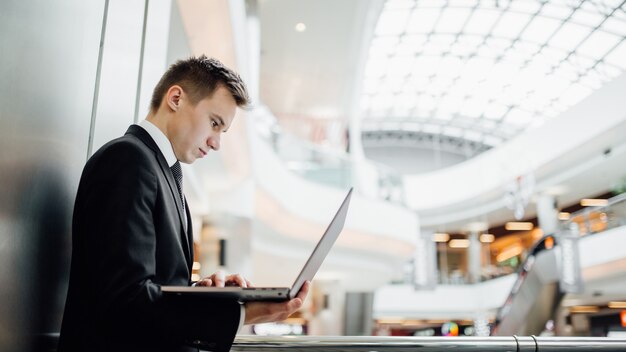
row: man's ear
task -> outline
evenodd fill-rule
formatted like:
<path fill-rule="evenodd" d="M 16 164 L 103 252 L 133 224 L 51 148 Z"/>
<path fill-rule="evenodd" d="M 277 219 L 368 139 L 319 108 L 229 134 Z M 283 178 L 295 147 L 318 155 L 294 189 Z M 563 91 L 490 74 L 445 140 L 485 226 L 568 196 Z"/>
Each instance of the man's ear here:
<path fill-rule="evenodd" d="M 172 85 L 168 90 L 166 94 L 166 102 L 169 108 L 173 111 L 177 111 L 180 105 L 181 99 L 183 92 L 182 88 L 181 87 L 177 85 Z"/>

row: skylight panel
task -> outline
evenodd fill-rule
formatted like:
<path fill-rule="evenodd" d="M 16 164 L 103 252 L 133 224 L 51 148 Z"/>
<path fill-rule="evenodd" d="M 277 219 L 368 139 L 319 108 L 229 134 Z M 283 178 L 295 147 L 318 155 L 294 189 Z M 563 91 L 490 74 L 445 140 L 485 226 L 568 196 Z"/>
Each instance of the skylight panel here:
<path fill-rule="evenodd" d="M 530 15 L 524 14 L 511 12 L 507 12 L 502 15 L 501 20 L 497 23 L 493 30 L 492 34 L 497 37 L 512 38 L 516 38 L 522 30 L 528 23 L 530 19 Z"/>
<path fill-rule="evenodd" d="M 403 36 L 401 41 L 397 48 L 397 53 L 401 55 L 408 55 L 418 53 L 422 51 L 427 41 L 427 35 L 418 35 L 414 34 L 412 35 L 407 35 Z"/>
<path fill-rule="evenodd" d="M 473 13 L 470 19 L 466 25 L 464 29 L 464 33 L 475 34 L 479 34 L 484 35 L 490 32 L 491 29 L 501 15 L 501 10 L 494 10 L 476 9 Z"/>
<path fill-rule="evenodd" d="M 486 135 L 483 139 L 483 143 L 484 143 L 491 146 L 496 146 L 502 143 L 504 141 L 500 138 L 492 135 Z"/>
<path fill-rule="evenodd" d="M 619 42 L 623 38 L 619 38 L 614 35 L 601 31 L 595 31 L 590 37 L 581 44 L 577 51 L 579 53 L 591 57 L 596 58 L 600 58 L 602 57 Z"/>
<path fill-rule="evenodd" d="M 605 31 L 613 34 L 619 36 L 626 36 L 626 20 L 621 20 L 614 17 L 610 17 L 602 24 L 601 29 Z"/>
<path fill-rule="evenodd" d="M 368 78 L 372 78 L 379 77 L 383 76 L 386 72 L 389 59 L 385 58 L 369 58 L 365 71 L 365 76 Z"/>
<path fill-rule="evenodd" d="M 626 69 L 626 41 L 622 40 L 618 47 L 606 55 L 604 61 L 610 64 L 614 65 L 623 69 Z"/>
<path fill-rule="evenodd" d="M 571 86 L 561 95 L 561 102 L 569 106 L 573 105 L 577 103 L 589 95 L 593 90 L 580 84 L 575 84 Z"/>
<path fill-rule="evenodd" d="M 590 32 L 590 29 L 583 26 L 568 22 L 563 25 L 550 41 L 549 45 L 568 51 L 574 51 Z"/>
<path fill-rule="evenodd" d="M 435 31 L 441 33 L 453 33 L 455 34 L 461 31 L 471 12 L 471 9 L 459 8 L 450 8 L 450 7 L 443 10 L 442 14 L 438 21 L 436 26 Z"/>
<path fill-rule="evenodd" d="M 541 7 L 541 5 L 539 1 L 532 1 L 526 0 L 524 1 L 512 1 L 509 7 L 509 10 L 517 12 L 521 12 L 529 14 L 532 14 L 538 11 Z"/>
<path fill-rule="evenodd" d="M 409 17 L 409 12 L 404 10 L 391 10 L 389 11 L 383 11 L 379 18 L 377 26 L 375 31 L 376 35 L 398 35 L 405 31 L 407 21 Z"/>
<path fill-rule="evenodd" d="M 415 59 L 413 56 L 398 56 L 393 58 L 389 61 L 389 65 L 387 74 L 390 76 L 404 76 L 408 75 L 411 71 L 414 65 Z"/>
<path fill-rule="evenodd" d="M 375 56 L 387 56 L 395 52 L 398 42 L 398 37 L 394 36 L 386 36 L 384 37 L 377 37 L 373 39 L 370 48 L 370 57 Z"/>
<path fill-rule="evenodd" d="M 405 30 L 409 33 L 431 33 L 433 30 L 441 11 L 439 8 L 426 8 L 420 7 L 412 11 L 409 21 Z"/>
<path fill-rule="evenodd" d="M 514 108 L 506 115 L 504 121 L 508 124 L 513 125 L 517 127 L 523 127 L 527 125 L 531 122 L 533 118 L 532 114 L 524 110 L 518 108 Z"/>
<path fill-rule="evenodd" d="M 488 104 L 484 112 L 485 119 L 486 118 L 492 120 L 497 120 L 501 119 L 508 110 L 508 107 L 502 104 L 498 103 L 490 103 L 492 104 Z"/>
<path fill-rule="evenodd" d="M 384 6 L 385 10 L 404 10 L 409 9 L 416 5 L 414 0 L 389 0 L 387 1 L 386 1 Z"/>
<path fill-rule="evenodd" d="M 482 141 L 483 137 L 482 133 L 476 131 L 470 130 L 466 130 L 463 135 L 464 138 L 471 141 L 480 142 Z"/>
<path fill-rule="evenodd" d="M 449 126 L 442 128 L 442 134 L 449 136 L 458 138 L 459 136 L 460 138 L 463 133 L 463 132 L 460 128 Z"/>
<path fill-rule="evenodd" d="M 558 19 L 564 19 L 571 15 L 573 11 L 573 8 L 569 6 L 565 6 L 557 4 L 553 1 L 548 1 L 542 8 L 540 14 L 543 16 L 550 17 Z"/>
<path fill-rule="evenodd" d="M 537 16 L 533 19 L 525 30 L 521 35 L 521 39 L 527 41 L 542 44 L 549 39 L 561 24 L 562 22 L 554 19 L 542 17 Z"/>
<path fill-rule="evenodd" d="M 583 25 L 592 28 L 596 27 L 607 17 L 602 14 L 595 12 L 586 11 L 581 9 L 575 12 L 572 16 L 571 20 L 575 23 Z"/>

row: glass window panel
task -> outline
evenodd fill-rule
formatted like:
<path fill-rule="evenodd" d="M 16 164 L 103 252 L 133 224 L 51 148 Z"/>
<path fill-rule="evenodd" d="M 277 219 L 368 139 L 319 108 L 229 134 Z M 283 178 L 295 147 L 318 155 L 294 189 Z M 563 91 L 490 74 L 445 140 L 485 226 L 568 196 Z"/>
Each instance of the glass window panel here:
<path fill-rule="evenodd" d="M 626 69 L 626 41 L 622 40 L 621 44 L 614 50 L 607 54 L 604 61 L 622 69 Z"/>
<path fill-rule="evenodd" d="M 502 143 L 502 139 L 498 137 L 491 135 L 486 135 L 483 140 L 484 143 L 491 146 L 496 146 Z"/>
<path fill-rule="evenodd" d="M 564 19 L 568 17 L 572 13 L 573 9 L 568 6 L 558 5 L 553 2 L 547 2 L 542 8 L 540 13 L 542 16 L 555 18 L 558 19 Z"/>
<path fill-rule="evenodd" d="M 603 31 L 595 31 L 584 43 L 578 48 L 577 52 L 590 57 L 597 58 L 601 58 L 622 39 L 614 35 L 607 33 Z"/>
<path fill-rule="evenodd" d="M 512 44 L 512 40 L 507 38 L 487 38 L 485 42 L 489 48 L 490 49 L 495 51 L 499 54 L 504 50 L 509 48 Z"/>
<path fill-rule="evenodd" d="M 378 35 L 397 35 L 402 33 L 405 29 L 408 17 L 410 12 L 403 10 L 390 10 L 388 11 L 383 11 L 379 18 L 375 33 Z"/>
<path fill-rule="evenodd" d="M 583 10 L 578 10 L 572 15 L 571 21 L 589 27 L 594 28 L 600 24 L 605 18 L 605 16 L 597 12 L 591 12 Z"/>
<path fill-rule="evenodd" d="M 439 17 L 441 10 L 437 8 L 418 8 L 413 11 L 408 23 L 406 31 L 409 33 L 431 33 L 436 22 Z"/>
<path fill-rule="evenodd" d="M 549 18 L 537 16 L 531 22 L 521 35 L 521 39 L 537 43 L 543 43 L 549 39 L 561 24 L 561 21 Z"/>
<path fill-rule="evenodd" d="M 424 124 L 422 128 L 423 131 L 427 133 L 434 134 L 439 134 L 441 129 L 442 128 L 438 125 L 432 124 Z"/>
<path fill-rule="evenodd" d="M 593 71 L 590 72 L 590 73 L 580 78 L 579 83 L 593 90 L 599 89 L 607 80 L 603 79 L 597 72 Z"/>
<path fill-rule="evenodd" d="M 549 43 L 552 46 L 569 51 L 573 51 L 581 42 L 587 36 L 590 31 L 589 29 L 583 26 L 566 22 L 552 38 Z"/>
<path fill-rule="evenodd" d="M 464 134 L 464 138 L 468 140 L 478 142 L 482 141 L 482 137 L 483 139 L 482 133 L 472 130 L 466 130 Z"/>
<path fill-rule="evenodd" d="M 546 97 L 551 99 L 561 93 L 570 85 L 570 81 L 564 79 L 556 73 L 545 78 L 541 84 L 536 87 L 535 93 Z"/>
<path fill-rule="evenodd" d="M 518 108 L 514 108 L 506 115 L 504 121 L 509 124 L 519 127 L 525 127 L 532 121 L 533 117 L 530 113 L 524 110 Z"/>
<path fill-rule="evenodd" d="M 528 1 L 512 1 L 510 5 L 509 9 L 513 11 L 526 13 L 529 14 L 533 14 L 537 12 L 541 7 L 541 5 L 539 1 L 530 1 L 526 0 Z"/>
<path fill-rule="evenodd" d="M 423 110 L 424 111 L 430 111 L 434 109 L 435 107 L 435 101 L 432 96 L 424 94 L 421 94 L 417 99 L 417 107 Z"/>
<path fill-rule="evenodd" d="M 373 96 L 371 100 L 370 107 L 371 109 L 376 111 L 389 108 L 391 106 L 393 99 L 393 95 L 391 94 L 378 94 L 374 96 Z"/>
<path fill-rule="evenodd" d="M 393 58 L 389 61 L 389 65 L 387 73 L 390 76 L 405 76 L 411 73 L 415 60 L 414 56 L 399 56 Z"/>
<path fill-rule="evenodd" d="M 460 128 L 449 126 L 442 128 L 442 134 L 453 137 L 461 137 L 463 131 Z"/>
<path fill-rule="evenodd" d="M 529 15 L 525 14 L 510 12 L 506 12 L 499 21 L 494 28 L 492 33 L 494 36 L 508 38 L 514 38 L 518 37 L 521 31 L 526 25 L 530 19 Z"/>
<path fill-rule="evenodd" d="M 493 60 L 488 59 L 480 57 L 475 57 L 467 61 L 463 74 L 463 78 L 467 79 L 471 79 L 476 81 L 484 79 L 493 66 Z"/>
<path fill-rule="evenodd" d="M 486 107 L 486 103 L 483 99 L 471 98 L 465 100 L 463 104 L 462 111 L 463 115 L 476 118 L 482 115 Z"/>
<path fill-rule="evenodd" d="M 480 43 L 482 43 L 483 39 L 482 37 L 474 36 L 469 36 L 465 35 L 458 38 L 456 43 L 452 47 L 450 50 L 451 54 L 456 56 L 463 57 L 467 57 L 474 53 L 478 50 Z"/>
<path fill-rule="evenodd" d="M 448 2 L 448 6 L 453 7 L 464 7 L 466 8 L 473 7 L 480 3 L 481 0 L 449 0 Z"/>
<path fill-rule="evenodd" d="M 442 13 L 440 18 L 437 23 L 435 31 L 442 33 L 457 33 L 461 31 L 471 12 L 469 9 L 463 8 L 446 8 Z"/>
<path fill-rule="evenodd" d="M 416 3 L 412 0 L 387 0 L 385 3 L 385 10 L 392 10 L 407 9 L 412 8 L 415 4 Z"/>
<path fill-rule="evenodd" d="M 415 59 L 412 69 L 412 74 L 415 76 L 429 76 L 433 74 L 438 69 L 440 61 L 440 57 L 430 56 L 420 56 Z"/>
<path fill-rule="evenodd" d="M 427 36 L 423 35 L 405 35 L 400 43 L 397 48 L 397 53 L 401 55 L 412 54 L 417 53 L 422 51 L 425 44 L 427 40 Z"/>
<path fill-rule="evenodd" d="M 476 9 L 473 13 L 470 19 L 466 25 L 464 29 L 464 33 L 475 34 L 479 34 L 483 35 L 489 33 L 496 21 L 500 17 L 501 11 L 499 10 L 494 10 Z"/>
<path fill-rule="evenodd" d="M 561 49 L 550 47 L 544 47 L 541 52 L 552 64 L 560 63 L 566 56 L 567 58 L 568 52 L 566 51 Z"/>
<path fill-rule="evenodd" d="M 365 74 L 366 77 L 371 78 L 379 77 L 386 73 L 389 60 L 386 58 L 370 58 L 366 67 Z"/>
<path fill-rule="evenodd" d="M 450 56 L 442 58 L 440 67 L 439 65 L 438 75 L 451 78 L 457 78 L 462 71 L 465 64 L 464 61 L 456 57 Z"/>
<path fill-rule="evenodd" d="M 609 17 L 603 24 L 601 28 L 603 30 L 619 36 L 626 36 L 626 21 L 618 19 L 614 17 Z"/>
<path fill-rule="evenodd" d="M 383 37 L 375 37 L 372 41 L 370 48 L 370 55 L 379 53 L 383 55 L 387 55 L 391 53 L 395 50 L 398 43 L 398 37 L 392 36 L 385 36 Z"/>
<path fill-rule="evenodd" d="M 565 104 L 570 106 L 575 104 L 579 102 L 586 97 L 592 92 L 592 89 L 580 84 L 576 84 L 569 87 L 564 93 L 560 95 L 561 97 L 561 102 Z"/>
<path fill-rule="evenodd" d="M 600 75 L 610 80 L 620 75 L 623 71 L 610 64 L 607 64 L 603 62 L 599 62 L 595 69 L 598 73 Z"/>
<path fill-rule="evenodd" d="M 479 125 L 483 131 L 491 130 L 492 129 L 496 126 L 497 122 L 498 121 L 493 120 L 482 119 L 478 120 L 478 125 Z"/>

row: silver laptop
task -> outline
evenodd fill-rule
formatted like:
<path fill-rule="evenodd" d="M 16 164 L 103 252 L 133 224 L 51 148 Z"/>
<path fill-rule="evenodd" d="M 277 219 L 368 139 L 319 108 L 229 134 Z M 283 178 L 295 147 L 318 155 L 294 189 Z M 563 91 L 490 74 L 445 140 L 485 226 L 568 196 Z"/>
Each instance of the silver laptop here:
<path fill-rule="evenodd" d="M 235 298 L 242 302 L 251 301 L 284 301 L 294 298 L 298 293 L 305 282 L 312 280 L 339 235 L 343 229 L 353 189 L 351 187 L 343 202 L 310 256 L 291 288 L 285 287 L 261 287 L 245 288 L 228 286 L 223 288 L 213 287 L 166 286 L 162 286 L 162 292 L 166 295 L 198 295 L 214 297 L 226 297 Z"/>

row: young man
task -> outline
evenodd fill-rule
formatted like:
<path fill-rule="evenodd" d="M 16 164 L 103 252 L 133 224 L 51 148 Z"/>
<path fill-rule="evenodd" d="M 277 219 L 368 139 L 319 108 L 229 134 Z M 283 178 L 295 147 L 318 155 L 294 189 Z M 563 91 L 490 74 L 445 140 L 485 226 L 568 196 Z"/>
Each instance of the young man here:
<path fill-rule="evenodd" d="M 164 74 L 153 93 L 150 114 L 138 125 L 131 125 L 125 135 L 106 144 L 91 157 L 84 168 L 76 198 L 73 219 L 72 262 L 69 286 L 58 351 L 176 351 L 189 349 L 185 342 L 197 340 L 212 344 L 215 350 L 228 350 L 241 323 L 258 323 L 282 320 L 300 308 L 309 288 L 308 282 L 295 299 L 282 303 L 249 302 L 244 306 L 233 300 L 205 300 L 194 298 L 167 299 L 161 294 L 160 285 L 192 285 L 190 278 L 193 254 L 191 217 L 183 193 L 180 162 L 191 163 L 220 148 L 220 136 L 232 125 L 237 107 L 246 107 L 249 99 L 245 86 L 239 76 L 216 60 L 200 57 L 177 62 Z M 242 276 L 217 273 L 196 283 L 203 286 L 250 285 Z"/>

